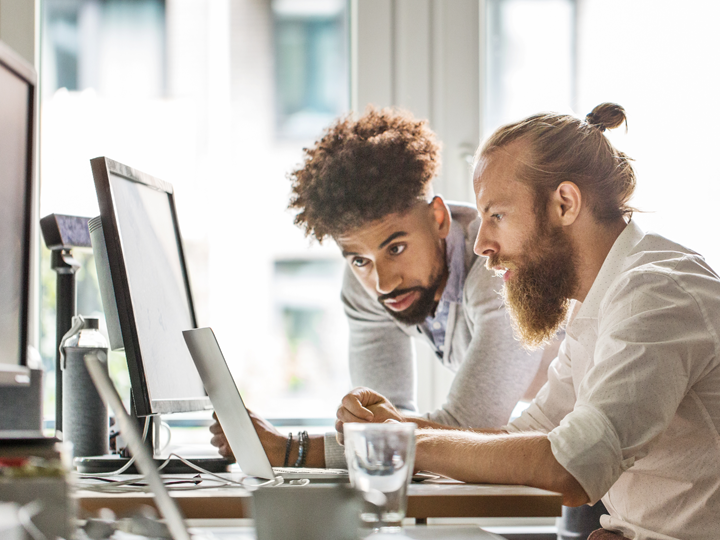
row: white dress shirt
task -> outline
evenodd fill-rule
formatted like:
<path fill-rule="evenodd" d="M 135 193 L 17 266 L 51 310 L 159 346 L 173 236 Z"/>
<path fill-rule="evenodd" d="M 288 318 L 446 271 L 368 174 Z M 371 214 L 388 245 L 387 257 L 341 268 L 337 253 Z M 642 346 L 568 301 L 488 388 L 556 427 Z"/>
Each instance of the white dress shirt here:
<path fill-rule="evenodd" d="M 720 539 L 720 278 L 699 255 L 660 236 L 645 233 L 632 221 L 617 239 L 583 303 L 575 302 L 570 314 L 566 338 L 548 372 L 549 380 L 523 415 L 506 427 L 510 431 L 540 430 L 548 434 L 554 456 L 580 483 L 593 503 L 601 498 L 611 514 L 600 519 L 604 528 L 621 532 L 631 539 Z"/>

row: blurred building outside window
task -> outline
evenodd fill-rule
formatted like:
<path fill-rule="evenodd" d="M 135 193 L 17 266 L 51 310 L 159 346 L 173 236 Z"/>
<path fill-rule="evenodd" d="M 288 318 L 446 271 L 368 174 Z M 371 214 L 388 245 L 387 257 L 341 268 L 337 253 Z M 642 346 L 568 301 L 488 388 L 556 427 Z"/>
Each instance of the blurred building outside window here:
<path fill-rule="evenodd" d="M 41 216 L 53 212 L 93 216 L 98 212 L 88 159 L 102 154 L 174 183 L 200 324 L 214 326 L 248 405 L 268 416 L 330 416 L 347 387 L 347 330 L 339 299 L 343 263 L 334 245 L 310 245 L 285 209 L 290 189 L 285 174 L 301 161 L 301 152 L 330 120 L 348 110 L 347 4 L 342 0 L 46 0 L 43 4 L 42 65 Z M 583 116 L 602 101 L 616 101 L 627 109 L 630 129 L 609 131 L 610 140 L 636 160 L 638 184 L 634 205 L 649 212 L 634 215 L 640 224 L 704 253 L 710 265 L 720 269 L 720 248 L 711 231 L 716 229 L 714 203 L 720 199 L 720 175 L 711 160 L 719 141 L 706 110 L 720 89 L 715 67 L 720 59 L 720 36 L 711 25 L 720 15 L 720 4 L 699 1 L 679 6 L 667 0 L 485 0 L 483 130 L 486 136 L 500 125 L 546 109 Z M 43 261 L 42 355 L 49 368 L 54 356 L 54 276 Z M 100 310 L 92 263 L 78 273 L 79 312 Z"/>
<path fill-rule="evenodd" d="M 290 139 L 312 138 L 323 130 L 334 119 L 347 110 L 349 93 L 347 72 L 348 54 L 348 19 L 345 2 L 341 0 L 272 0 L 274 27 L 276 122 L 277 133 L 279 137 Z"/>
<path fill-rule="evenodd" d="M 174 184 L 199 326 L 213 326 L 247 405 L 267 417 L 333 417 L 337 402 L 350 387 L 347 363 L 347 328 L 339 299 L 343 262 L 335 245 L 313 245 L 293 224 L 293 216 L 286 209 L 291 185 L 285 175 L 302 161 L 302 149 L 319 136 L 327 123 L 348 110 L 347 11 L 345 0 L 308 0 L 286 3 L 268 0 L 47 0 L 42 4 L 41 103 L 41 216 L 53 212 L 92 217 L 99 214 L 89 159 L 104 155 Z M 54 279 L 44 246 L 41 264 L 41 352 L 47 371 L 54 370 L 55 316 Z M 78 273 L 78 312 L 88 316 L 102 313 L 92 253 L 76 250 L 84 266 Z M 123 355 L 112 353 L 111 370 L 125 397 L 130 395 Z M 54 375 L 47 373 L 46 418 L 54 414 Z M 294 93 L 288 87 L 304 80 L 303 93 Z"/>

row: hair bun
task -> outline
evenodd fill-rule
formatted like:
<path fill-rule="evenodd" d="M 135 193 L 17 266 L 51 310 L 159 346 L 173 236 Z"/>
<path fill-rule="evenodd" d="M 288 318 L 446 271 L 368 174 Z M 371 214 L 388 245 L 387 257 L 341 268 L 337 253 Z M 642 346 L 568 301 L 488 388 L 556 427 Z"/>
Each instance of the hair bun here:
<path fill-rule="evenodd" d="M 624 108 L 616 103 L 603 103 L 597 106 L 586 116 L 585 120 L 589 124 L 598 127 L 602 133 L 607 129 L 613 129 L 619 126 L 624 122 L 627 130 L 627 119 Z"/>

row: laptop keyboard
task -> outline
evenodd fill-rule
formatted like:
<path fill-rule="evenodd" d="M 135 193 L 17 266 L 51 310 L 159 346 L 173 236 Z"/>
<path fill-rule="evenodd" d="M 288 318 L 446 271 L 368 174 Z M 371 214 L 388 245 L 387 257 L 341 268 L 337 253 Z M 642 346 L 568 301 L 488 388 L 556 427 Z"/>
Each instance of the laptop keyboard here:
<path fill-rule="evenodd" d="M 277 475 L 306 475 L 310 474 L 315 475 L 342 476 L 347 476 L 349 472 L 345 469 L 333 469 L 319 468 L 273 467 L 273 472 Z"/>

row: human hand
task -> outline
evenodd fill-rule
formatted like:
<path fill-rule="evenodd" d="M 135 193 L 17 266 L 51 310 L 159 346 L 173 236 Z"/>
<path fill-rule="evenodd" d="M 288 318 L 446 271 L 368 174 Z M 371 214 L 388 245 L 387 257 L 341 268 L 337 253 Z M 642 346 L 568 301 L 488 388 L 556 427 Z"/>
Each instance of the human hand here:
<path fill-rule="evenodd" d="M 337 432 L 336 437 L 339 443 L 343 443 L 342 433 L 344 423 L 361 422 L 367 422 L 380 423 L 388 421 L 404 422 L 404 418 L 390 402 L 382 395 L 368 388 L 358 386 L 344 397 L 337 411 L 335 427 Z"/>
<path fill-rule="evenodd" d="M 272 466 L 280 466 L 283 464 L 287 438 L 279 432 L 265 419 L 248 410 L 249 414 L 262 445 Z M 210 426 L 210 430 L 213 435 L 210 443 L 217 448 L 220 455 L 229 459 L 235 462 L 235 458 L 215 413 L 213 413 L 214 423 Z"/>
<path fill-rule="evenodd" d="M 282 434 L 269 422 L 263 418 L 249 410 L 248 412 L 259 438 L 270 462 L 272 467 L 283 466 L 287 441 L 288 437 Z"/>
<path fill-rule="evenodd" d="M 223 430 L 218 420 L 215 412 L 213 412 L 214 423 L 210 425 L 209 430 L 213 436 L 210 441 L 211 444 L 218 449 L 218 454 L 232 462 L 236 461 Z"/>

